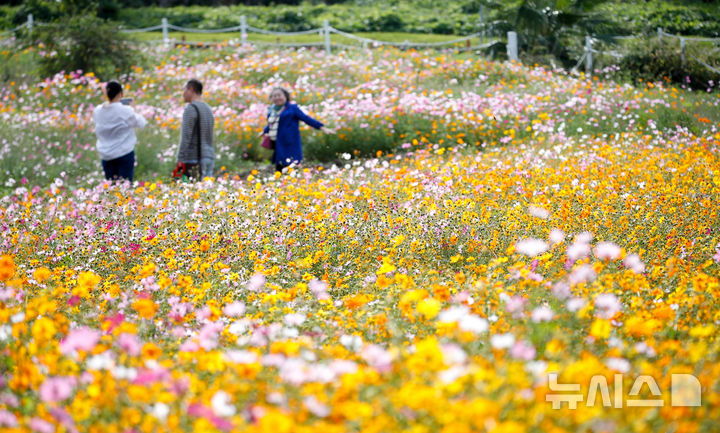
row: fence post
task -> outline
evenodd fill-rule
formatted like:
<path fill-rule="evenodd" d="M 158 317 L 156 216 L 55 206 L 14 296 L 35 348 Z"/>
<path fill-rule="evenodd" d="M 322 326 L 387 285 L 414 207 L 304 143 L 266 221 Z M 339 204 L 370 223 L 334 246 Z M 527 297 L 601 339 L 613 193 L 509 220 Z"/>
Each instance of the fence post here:
<path fill-rule="evenodd" d="M 517 33 L 513 31 L 509 31 L 507 35 L 508 36 L 507 49 L 507 54 L 510 61 L 518 61 L 517 35 Z"/>
<path fill-rule="evenodd" d="M 32 33 L 34 25 L 34 19 L 33 14 L 28 14 L 27 19 L 27 27 L 30 35 L 32 35 Z"/>
<path fill-rule="evenodd" d="M 242 14 L 240 22 L 241 30 L 241 43 L 244 44 L 247 42 L 247 27 L 246 16 Z"/>
<path fill-rule="evenodd" d="M 685 60 L 686 62 L 685 55 L 685 51 L 686 41 L 684 37 L 680 37 L 680 48 L 681 66 L 684 67 L 685 65 Z"/>
<path fill-rule="evenodd" d="M 662 41 L 663 31 L 661 27 L 658 27 L 657 29 L 658 41 Z"/>
<path fill-rule="evenodd" d="M 478 14 L 478 24 L 482 39 L 481 44 L 483 44 L 485 39 L 484 11 L 484 7 L 483 4 L 480 4 Z"/>
<path fill-rule="evenodd" d="M 162 28 L 163 42 L 167 47 L 169 43 L 168 28 L 168 22 L 167 18 L 162 18 Z"/>
<path fill-rule="evenodd" d="M 593 70 L 592 47 L 592 39 L 590 36 L 586 36 L 585 40 L 586 68 L 586 75 L 592 75 Z"/>
<path fill-rule="evenodd" d="M 323 26 L 324 32 L 324 39 L 326 52 L 327 54 L 331 54 L 331 50 L 330 29 L 329 22 L 328 20 L 324 20 Z"/>

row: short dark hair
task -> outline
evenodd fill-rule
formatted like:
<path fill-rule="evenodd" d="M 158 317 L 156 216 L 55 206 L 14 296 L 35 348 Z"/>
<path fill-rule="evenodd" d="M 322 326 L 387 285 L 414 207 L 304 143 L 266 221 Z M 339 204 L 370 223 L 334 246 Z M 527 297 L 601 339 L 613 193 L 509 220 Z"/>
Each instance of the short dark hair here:
<path fill-rule="evenodd" d="M 190 89 L 195 93 L 199 95 L 201 95 L 203 90 L 203 86 L 201 82 L 195 78 L 191 79 L 186 83 L 186 87 Z"/>
<path fill-rule="evenodd" d="M 291 96 L 289 92 L 289 91 L 282 87 L 274 87 L 271 92 L 271 94 L 275 92 L 276 91 L 281 91 L 284 95 L 286 99 L 289 102 L 291 100 Z"/>
<path fill-rule="evenodd" d="M 122 85 L 117 81 L 113 80 L 106 83 L 106 94 L 109 100 L 113 99 L 119 94 L 123 92 Z"/>

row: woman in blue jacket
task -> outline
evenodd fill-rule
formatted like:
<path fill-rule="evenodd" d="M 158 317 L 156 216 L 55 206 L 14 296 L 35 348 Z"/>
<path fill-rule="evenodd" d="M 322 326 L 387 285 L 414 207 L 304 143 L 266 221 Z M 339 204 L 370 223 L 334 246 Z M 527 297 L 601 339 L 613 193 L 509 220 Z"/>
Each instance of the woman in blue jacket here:
<path fill-rule="evenodd" d="M 334 131 L 326 127 L 320 122 L 306 115 L 297 105 L 290 102 L 290 95 L 288 91 L 279 87 L 273 89 L 270 95 L 271 106 L 269 108 L 267 118 L 269 123 L 264 129 L 264 134 L 270 138 L 274 152 L 272 161 L 277 171 L 281 171 L 290 165 L 299 163 L 303 160 L 302 145 L 299 128 L 299 120 L 325 133 L 333 133 Z"/>

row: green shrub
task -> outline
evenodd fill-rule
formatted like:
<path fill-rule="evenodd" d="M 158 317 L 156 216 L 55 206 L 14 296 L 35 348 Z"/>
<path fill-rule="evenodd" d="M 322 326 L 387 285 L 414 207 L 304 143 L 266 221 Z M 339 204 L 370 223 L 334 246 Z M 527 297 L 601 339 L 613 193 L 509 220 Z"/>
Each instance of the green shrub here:
<path fill-rule="evenodd" d="M 664 38 L 660 40 L 653 38 L 649 40 L 640 40 L 630 45 L 630 50 L 618 63 L 620 70 L 634 80 L 641 79 L 648 81 L 669 81 L 689 86 L 695 89 L 706 89 L 711 88 L 710 81 L 718 82 L 720 75 L 697 62 L 692 55 L 711 65 L 715 65 L 716 69 L 720 68 L 720 53 L 709 54 L 710 50 L 704 50 L 701 46 L 689 43 L 685 50 L 685 61 L 682 60 L 679 43 L 676 39 Z"/>
<path fill-rule="evenodd" d="M 101 79 L 116 77 L 129 72 L 136 59 L 137 54 L 124 35 L 120 33 L 117 26 L 95 17 L 86 15 L 78 17 L 64 17 L 53 23 L 39 26 L 32 36 L 32 42 L 38 42 L 42 43 L 47 54 L 39 59 L 41 76 L 50 76 L 62 71 L 70 72 L 80 70 L 86 72 L 92 72 Z"/>

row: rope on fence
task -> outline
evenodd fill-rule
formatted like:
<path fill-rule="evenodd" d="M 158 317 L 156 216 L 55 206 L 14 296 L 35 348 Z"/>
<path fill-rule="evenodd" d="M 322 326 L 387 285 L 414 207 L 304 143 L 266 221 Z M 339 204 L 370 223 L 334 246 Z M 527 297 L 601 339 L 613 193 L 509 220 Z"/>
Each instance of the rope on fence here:
<path fill-rule="evenodd" d="M 573 73 L 577 72 L 578 67 L 582 64 L 585 59 L 587 55 L 587 52 L 585 52 L 581 57 L 577 63 L 572 69 L 571 67 L 571 72 Z"/>
<path fill-rule="evenodd" d="M 322 33 L 323 28 L 319 28 L 302 31 L 290 32 L 282 32 L 266 30 L 258 28 L 251 26 L 247 26 L 247 30 L 253 32 L 262 34 L 283 36 L 284 35 L 290 36 L 291 35 L 296 35 L 317 34 Z"/>
<path fill-rule="evenodd" d="M 257 45 L 285 47 L 291 48 L 294 47 L 315 47 L 324 46 L 324 42 L 319 42 L 297 43 L 284 43 L 268 42 L 252 41 L 248 44 Z M 339 44 L 334 44 L 337 45 Z"/>
<path fill-rule="evenodd" d="M 219 29 L 197 29 L 189 28 L 168 24 L 166 28 L 182 32 L 193 33 L 203 33 L 207 34 L 216 33 L 220 33 L 235 32 L 241 30 L 243 26 L 237 26 Z"/>
<path fill-rule="evenodd" d="M 690 56 L 691 57 L 699 63 L 709 69 L 718 74 L 720 74 L 720 70 L 719 70 L 708 64 L 703 61 L 695 56 L 691 54 L 689 54 Z"/>
<path fill-rule="evenodd" d="M 330 31 L 337 34 L 360 42 L 378 45 L 383 45 L 407 47 L 432 47 L 437 46 L 450 45 L 466 41 L 476 37 L 480 37 L 482 33 L 476 33 L 460 38 L 448 41 L 425 43 L 394 42 L 388 41 L 384 41 L 361 37 L 339 30 L 333 27 L 329 27 Z"/>
<path fill-rule="evenodd" d="M 122 29 L 121 31 L 125 33 L 130 33 L 147 32 L 162 29 L 162 25 L 155 25 L 157 26 L 145 27 L 147 28 L 133 29 Z"/>
<path fill-rule="evenodd" d="M 703 37 L 683 36 L 667 33 L 661 30 L 660 33 L 664 36 L 672 37 L 680 39 L 680 38 L 684 38 L 685 40 L 697 42 L 720 42 L 720 38 L 709 38 Z"/>
<path fill-rule="evenodd" d="M 7 34 L 12 34 L 26 27 L 27 25 L 27 23 L 25 23 L 13 29 L 1 32 L 0 31 L 0 36 L 9 35 Z"/>

